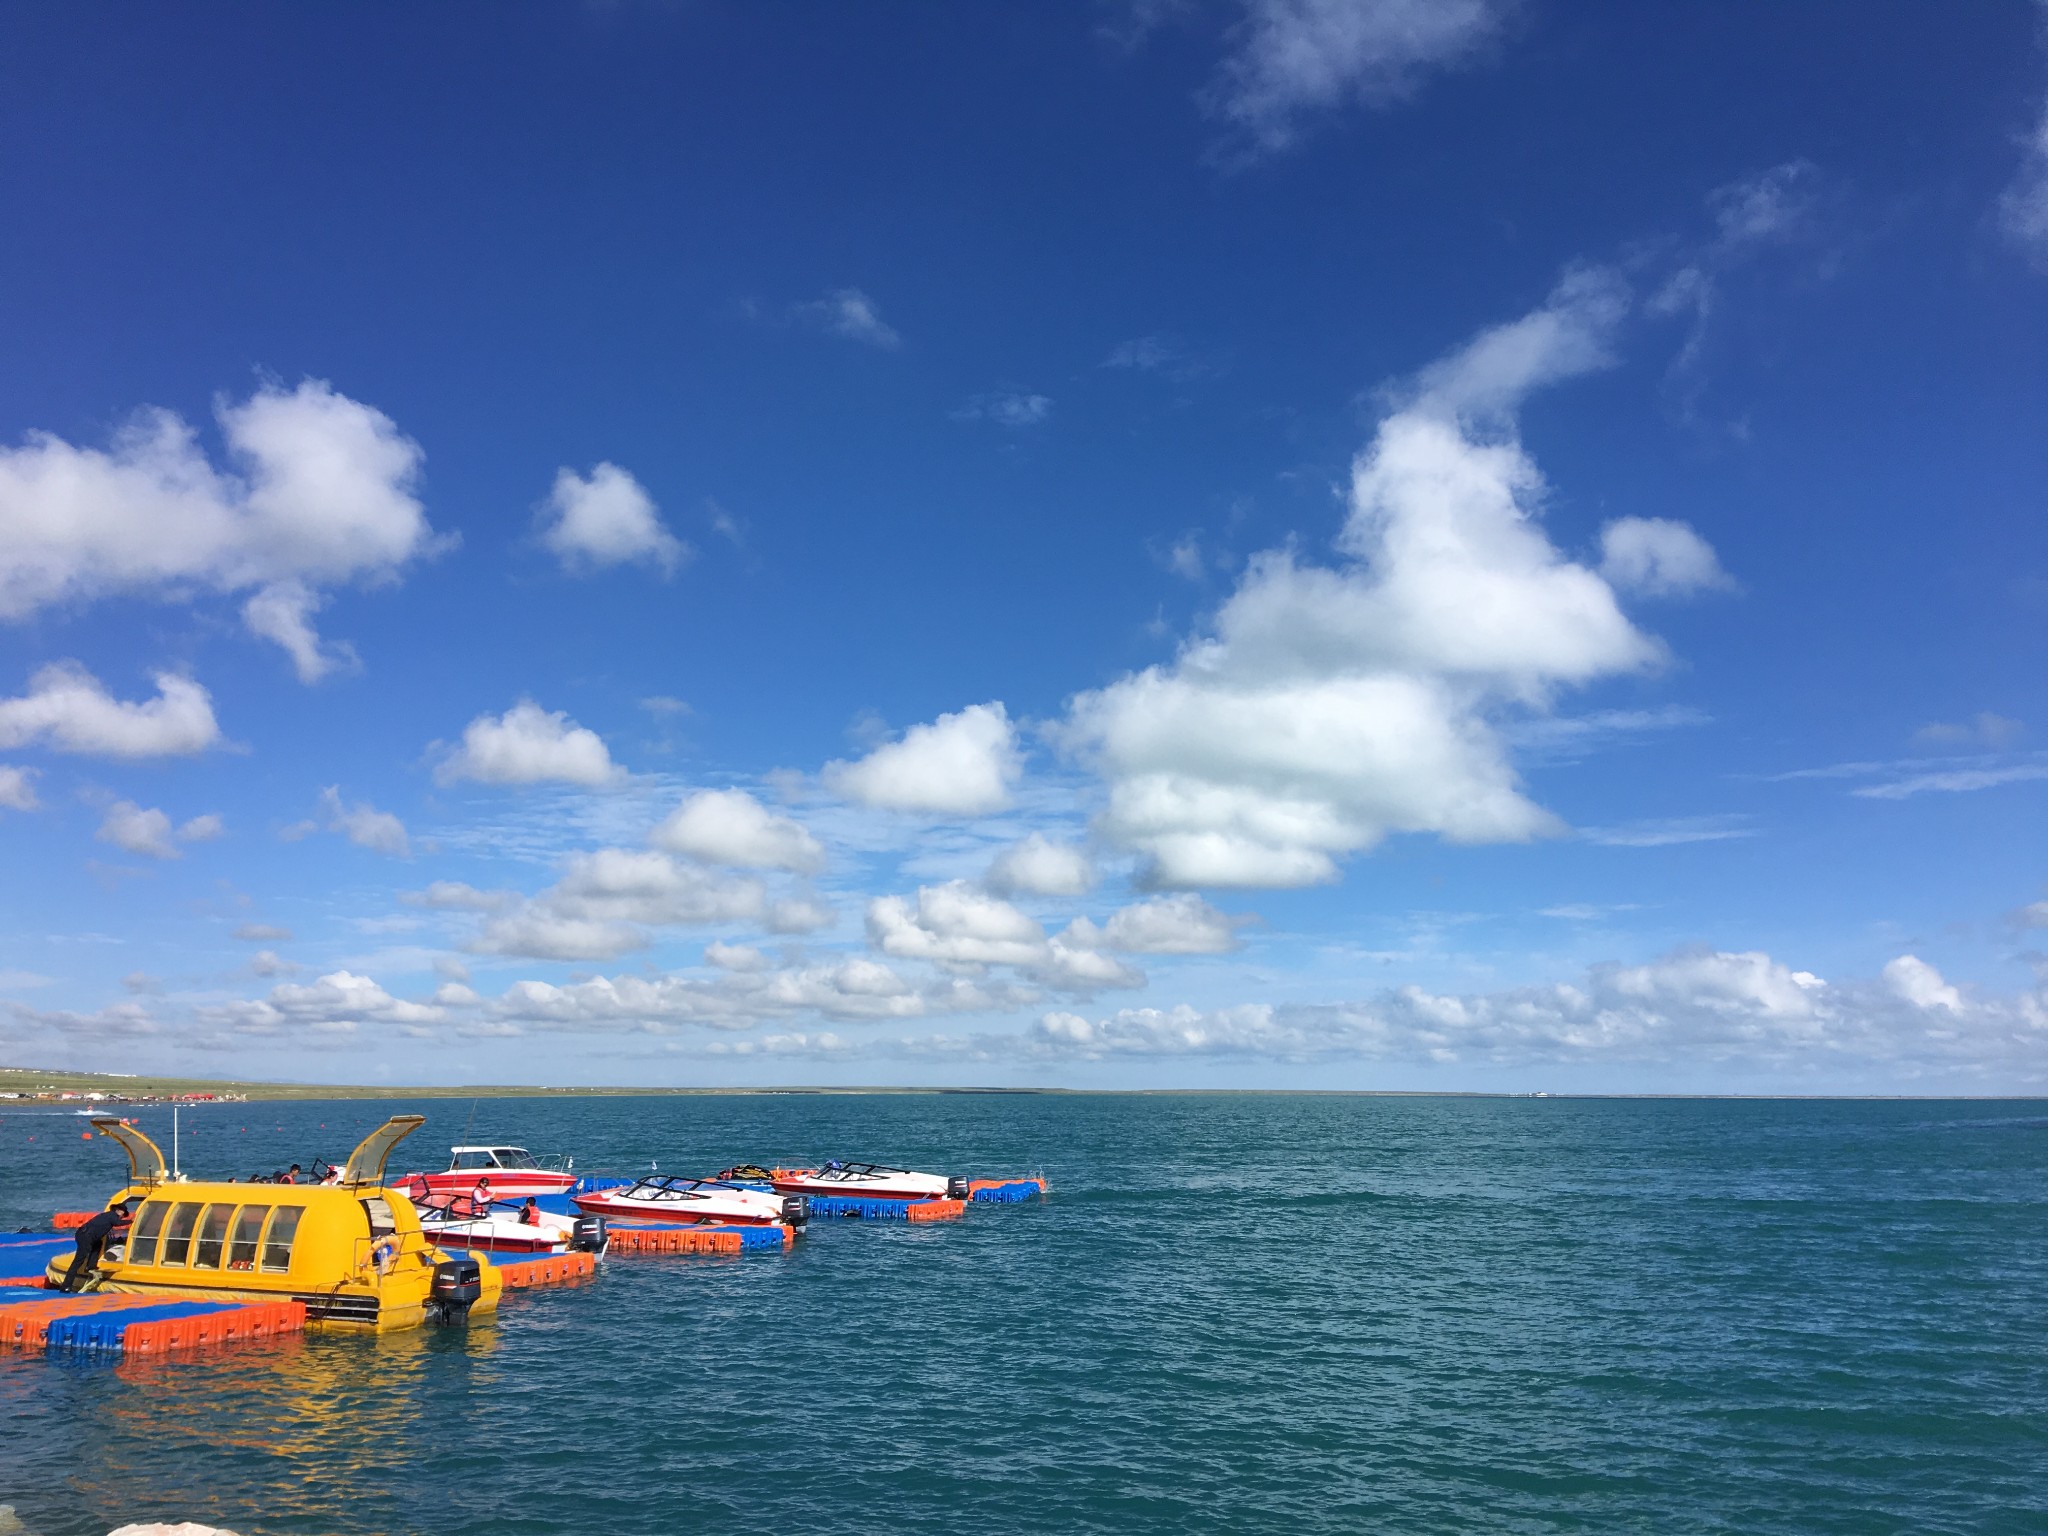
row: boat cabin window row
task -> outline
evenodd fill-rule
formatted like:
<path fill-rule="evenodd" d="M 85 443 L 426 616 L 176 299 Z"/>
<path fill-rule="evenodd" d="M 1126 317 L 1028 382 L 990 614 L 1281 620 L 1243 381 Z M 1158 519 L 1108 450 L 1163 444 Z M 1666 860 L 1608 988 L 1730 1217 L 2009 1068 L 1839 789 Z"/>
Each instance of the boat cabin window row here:
<path fill-rule="evenodd" d="M 276 1273 L 288 1273 L 295 1237 L 306 1207 L 294 1205 L 211 1203 L 150 1200 L 141 1205 L 128 1240 L 125 1262 L 136 1265 Z"/>

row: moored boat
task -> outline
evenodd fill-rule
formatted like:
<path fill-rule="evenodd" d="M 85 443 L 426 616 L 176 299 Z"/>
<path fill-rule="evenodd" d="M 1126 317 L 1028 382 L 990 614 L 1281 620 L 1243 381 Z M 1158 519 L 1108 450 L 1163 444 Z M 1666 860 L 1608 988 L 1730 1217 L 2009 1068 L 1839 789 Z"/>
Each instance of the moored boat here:
<path fill-rule="evenodd" d="M 528 1213 L 519 1202 L 481 1203 L 466 1195 L 438 1194 L 414 1195 L 409 1191 L 424 1232 L 435 1245 L 450 1250 L 533 1256 L 575 1251 L 602 1253 L 607 1240 L 602 1217 L 565 1215 L 537 1210 Z"/>
<path fill-rule="evenodd" d="M 629 1185 L 574 1195 L 575 1207 L 591 1215 L 661 1221 L 713 1222 L 734 1225 L 801 1224 L 808 1219 L 808 1204 L 800 1197 L 718 1180 L 650 1173 Z"/>
<path fill-rule="evenodd" d="M 830 1161 L 812 1170 L 776 1169 L 771 1176 L 772 1188 L 782 1193 L 864 1199 L 911 1201 L 967 1197 L 969 1181 L 963 1177 L 924 1173 L 875 1163 Z"/>
<path fill-rule="evenodd" d="M 406 1184 L 437 1194 L 474 1195 L 482 1186 L 491 1200 L 523 1199 L 528 1196 L 566 1193 L 576 1184 L 578 1176 L 573 1172 L 573 1158 L 561 1168 L 548 1168 L 524 1148 L 504 1145 L 452 1146 L 449 1167 L 441 1172 L 408 1174 Z"/>
<path fill-rule="evenodd" d="M 473 1260 L 450 1257 L 428 1239 L 414 1206 L 402 1191 L 384 1187 L 384 1169 L 392 1149 L 425 1121 L 419 1114 L 393 1117 L 358 1143 L 334 1184 L 313 1186 L 189 1180 L 166 1169 L 160 1149 L 145 1134 L 109 1116 L 94 1121 L 95 1130 L 121 1144 L 130 1161 L 130 1182 L 106 1207 L 127 1206 L 134 1212 L 126 1234 L 100 1254 L 84 1289 L 185 1299 L 303 1302 L 309 1327 L 385 1331 L 414 1327 L 427 1320 L 457 1321 L 495 1311 L 502 1287 L 500 1276 Z M 72 1256 L 61 1255 L 51 1263 L 45 1283 L 61 1284 Z"/>

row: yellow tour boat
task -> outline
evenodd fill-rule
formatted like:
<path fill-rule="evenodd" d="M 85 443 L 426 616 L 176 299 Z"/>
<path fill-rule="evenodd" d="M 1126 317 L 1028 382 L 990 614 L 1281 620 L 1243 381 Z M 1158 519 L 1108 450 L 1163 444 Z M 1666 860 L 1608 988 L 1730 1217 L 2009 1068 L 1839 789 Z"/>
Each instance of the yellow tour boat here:
<path fill-rule="evenodd" d="M 428 1320 L 454 1322 L 495 1311 L 503 1282 L 495 1270 L 467 1257 L 451 1257 L 426 1239 L 414 1206 L 402 1191 L 384 1187 L 385 1165 L 395 1145 L 425 1122 L 421 1115 L 394 1116 L 358 1144 L 334 1183 L 313 1185 L 191 1181 L 166 1169 L 160 1148 L 140 1131 L 110 1116 L 93 1120 L 98 1132 L 119 1142 L 129 1157 L 131 1181 L 107 1206 L 136 1202 L 126 1240 L 110 1243 L 83 1289 L 195 1299 L 258 1301 L 298 1300 L 306 1306 L 307 1327 L 385 1332 L 413 1328 Z M 68 1254 L 51 1261 L 48 1283 L 60 1284 L 72 1258 Z"/>

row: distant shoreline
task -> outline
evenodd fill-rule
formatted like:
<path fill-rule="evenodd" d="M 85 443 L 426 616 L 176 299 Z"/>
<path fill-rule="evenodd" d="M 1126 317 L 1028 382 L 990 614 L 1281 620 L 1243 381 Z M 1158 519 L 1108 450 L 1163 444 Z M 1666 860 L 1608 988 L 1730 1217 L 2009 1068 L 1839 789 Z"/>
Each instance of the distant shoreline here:
<path fill-rule="evenodd" d="M 407 1099 L 724 1097 L 731 1096 L 967 1096 L 1344 1097 L 1801 1102 L 2045 1102 L 2048 1094 L 1883 1094 L 1611 1092 L 1379 1089 L 1097 1088 L 873 1085 L 865 1086 L 799 1085 L 755 1086 L 375 1085 L 213 1080 L 0 1067 L 0 1092 L 23 1096 L 0 1099 L 0 1110 L 32 1106 L 84 1109 L 96 1103 L 76 1096 L 94 1092 L 107 1095 L 108 1110 L 139 1104 Z"/>

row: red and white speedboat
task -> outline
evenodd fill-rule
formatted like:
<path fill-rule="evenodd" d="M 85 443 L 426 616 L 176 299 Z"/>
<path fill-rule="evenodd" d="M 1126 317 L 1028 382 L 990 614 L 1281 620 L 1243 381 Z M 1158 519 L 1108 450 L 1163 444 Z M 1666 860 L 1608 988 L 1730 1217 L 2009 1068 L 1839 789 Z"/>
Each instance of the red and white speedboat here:
<path fill-rule="evenodd" d="M 430 1193 L 476 1195 L 480 1188 L 490 1200 L 521 1200 L 531 1195 L 566 1193 L 578 1180 L 570 1162 L 559 1169 L 545 1167 L 524 1148 L 510 1146 L 459 1146 L 451 1148 L 451 1163 L 445 1172 L 412 1174 L 403 1183 L 421 1182 Z"/>
<path fill-rule="evenodd" d="M 781 1194 L 720 1181 L 650 1173 L 630 1185 L 575 1195 L 574 1205 L 592 1215 L 662 1221 L 697 1221 L 741 1225 L 763 1225 L 782 1222 L 797 1226 L 808 1220 L 807 1202 Z"/>
<path fill-rule="evenodd" d="M 413 1202 L 428 1241 L 445 1249 L 536 1256 L 576 1250 L 602 1252 L 607 1241 L 603 1220 L 538 1211 L 528 1214 L 520 1204 L 485 1204 L 464 1195 L 429 1193 Z"/>
<path fill-rule="evenodd" d="M 873 1163 L 833 1161 L 813 1170 L 775 1170 L 771 1186 L 781 1193 L 904 1201 L 919 1201 L 942 1198 L 966 1198 L 968 1179 L 923 1173 Z"/>

